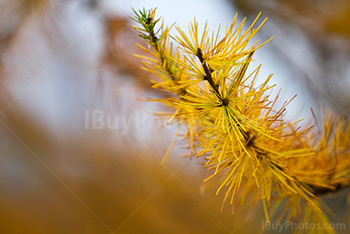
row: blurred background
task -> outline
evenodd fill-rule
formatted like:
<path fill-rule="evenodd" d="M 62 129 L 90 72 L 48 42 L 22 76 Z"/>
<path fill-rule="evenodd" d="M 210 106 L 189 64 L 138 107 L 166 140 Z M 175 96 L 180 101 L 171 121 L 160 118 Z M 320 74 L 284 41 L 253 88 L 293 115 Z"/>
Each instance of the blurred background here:
<path fill-rule="evenodd" d="M 157 16 L 163 16 L 166 24 L 170 25 L 175 21 L 182 27 L 187 27 L 187 23 L 196 17 L 202 27 L 206 19 L 212 31 L 220 25 L 228 27 L 237 11 L 239 21 L 247 16 L 247 26 L 261 10 L 262 18 L 269 17 L 268 21 L 256 38 L 263 41 L 275 35 L 274 39 L 256 53 L 254 65 L 263 64 L 260 76 L 263 80 L 269 73 L 274 73 L 273 84 L 282 89 L 281 102 L 298 94 L 287 113 L 290 118 L 310 118 L 310 107 L 317 111 L 319 102 L 340 116 L 348 117 L 350 113 L 350 22 L 350 0 L 327 1 L 323 0 L 267 0 L 170 1 L 74 0 L 67 1 L 29 0 L 1 0 L 0 5 L 0 159 L 0 233 L 255 233 L 261 229 L 264 217 L 261 205 L 235 207 L 235 215 L 227 204 L 221 212 L 222 195 L 215 196 L 215 187 L 202 187 L 202 180 L 208 175 L 201 165 L 201 160 L 182 157 L 188 154 L 186 141 L 178 140 L 165 166 L 161 168 L 159 164 L 173 139 L 176 127 L 150 113 L 168 111 L 163 106 L 142 100 L 165 95 L 150 88 L 150 80 L 155 78 L 140 69 L 140 60 L 132 56 L 140 52 L 135 43 L 143 44 L 131 27 L 132 8 L 137 9 L 158 7 Z M 327 198 L 333 212 L 332 221 L 349 223 L 349 212 L 346 206 L 346 191 Z"/>

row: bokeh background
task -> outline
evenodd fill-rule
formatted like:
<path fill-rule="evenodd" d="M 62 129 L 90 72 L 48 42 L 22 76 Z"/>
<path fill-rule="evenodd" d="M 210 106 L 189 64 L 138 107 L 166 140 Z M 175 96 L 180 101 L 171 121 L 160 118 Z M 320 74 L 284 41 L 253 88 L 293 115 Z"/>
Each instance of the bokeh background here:
<path fill-rule="evenodd" d="M 350 0 L 327 1 L 323 0 L 266 0 L 169 1 L 75 0 L 66 1 L 30 0 L 1 0 L 0 5 L 0 209 L 0 233 L 255 233 L 261 230 L 264 218 L 262 206 L 248 204 L 236 207 L 234 215 L 227 204 L 221 212 L 222 195 L 215 196 L 215 187 L 201 185 L 208 174 L 201 166 L 201 160 L 187 158 L 186 142 L 178 140 L 165 166 L 161 168 L 160 164 L 177 128 L 149 112 L 169 111 L 160 105 L 142 100 L 165 95 L 150 88 L 150 80 L 155 78 L 140 69 L 140 60 L 132 56 L 140 52 L 135 43 L 143 43 L 131 28 L 132 7 L 137 9 L 158 7 L 158 16 L 163 16 L 166 24 L 170 25 L 176 21 L 181 27 L 185 27 L 195 16 L 202 26 L 206 20 L 213 31 L 220 24 L 228 27 L 237 11 L 240 21 L 246 16 L 248 25 L 261 10 L 262 18 L 269 17 L 268 21 L 256 38 L 263 41 L 275 35 L 275 39 L 256 52 L 254 65 L 263 64 L 260 78 L 274 72 L 273 84 L 282 89 L 281 102 L 298 94 L 288 111 L 288 117 L 310 119 L 310 108 L 314 108 L 318 116 L 320 103 L 337 115 L 348 117 L 350 110 Z M 346 202 L 347 190 L 324 198 L 333 212 L 331 221 L 349 223 L 349 211 Z M 91 119 L 95 116 L 103 116 L 104 126 L 93 126 Z"/>

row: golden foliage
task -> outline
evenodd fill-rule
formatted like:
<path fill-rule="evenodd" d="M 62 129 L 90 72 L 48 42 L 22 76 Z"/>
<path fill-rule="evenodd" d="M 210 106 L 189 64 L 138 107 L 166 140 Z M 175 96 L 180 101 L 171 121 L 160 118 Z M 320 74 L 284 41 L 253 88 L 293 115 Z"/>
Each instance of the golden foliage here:
<path fill-rule="evenodd" d="M 174 112 L 170 116 L 169 122 L 175 120 L 181 125 L 185 125 L 187 130 L 183 137 L 189 141 L 192 156 L 205 158 L 204 167 L 213 172 L 204 182 L 215 178 L 219 183 L 217 194 L 224 189 L 224 201 L 229 200 L 233 206 L 237 196 L 243 203 L 247 195 L 252 194 L 263 203 L 267 220 L 270 221 L 267 209 L 272 199 L 288 201 L 285 211 L 289 211 L 288 219 L 299 219 L 305 208 L 314 214 L 311 222 L 326 222 L 327 218 L 319 207 L 318 196 L 330 192 L 348 187 L 350 182 L 350 153 L 349 142 L 350 128 L 346 121 L 327 114 L 321 126 L 316 123 L 305 128 L 298 127 L 296 123 L 285 119 L 283 114 L 290 100 L 280 107 L 276 107 L 277 97 L 270 97 L 270 92 L 273 87 L 268 85 L 271 75 L 258 87 L 256 81 L 260 66 L 248 75 L 247 70 L 256 50 L 266 43 L 250 43 L 251 39 L 267 20 L 254 28 L 259 16 L 248 28 L 244 30 L 244 21 L 237 25 L 237 17 L 227 29 L 223 37 L 219 37 L 219 30 L 210 34 L 206 24 L 203 33 L 199 35 L 198 24 L 196 20 L 189 24 L 189 35 L 176 25 L 178 35 L 174 37 L 169 34 L 171 28 L 166 27 L 155 16 L 155 10 L 135 12 L 134 20 L 142 26 L 133 26 L 150 46 L 147 48 L 140 46 L 150 57 L 138 56 L 143 59 L 143 69 L 158 74 L 159 80 L 154 82 L 153 88 L 172 94 L 170 98 L 155 100 L 174 108 Z M 318 131 L 311 129 L 317 125 Z"/>

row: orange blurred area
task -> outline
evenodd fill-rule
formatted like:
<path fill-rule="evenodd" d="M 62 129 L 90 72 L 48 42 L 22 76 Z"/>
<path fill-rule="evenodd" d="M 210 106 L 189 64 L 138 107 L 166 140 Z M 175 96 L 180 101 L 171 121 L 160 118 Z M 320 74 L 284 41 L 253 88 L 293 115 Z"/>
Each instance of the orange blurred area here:
<path fill-rule="evenodd" d="M 79 140 L 61 143 L 31 133 L 38 130 L 28 129 L 23 133 L 23 124 L 14 123 L 6 125 L 14 132 L 2 127 L 2 133 L 11 139 L 8 143 L 11 147 L 2 158 L 2 174 L 1 184 L 2 190 L 0 202 L 1 210 L 1 233 L 184 233 L 225 233 L 231 230 L 256 230 L 257 227 L 249 227 L 249 223 L 259 215 L 238 208 L 236 212 L 247 215 L 232 216 L 230 208 L 220 212 L 221 200 L 214 196 L 214 190 L 201 196 L 199 189 L 201 178 L 187 169 L 189 162 L 167 164 L 165 168 L 159 168 L 159 157 L 154 156 L 149 150 L 139 146 L 125 144 L 125 147 L 117 149 L 88 138 L 85 142 Z M 2 143 L 3 148 L 7 147 Z"/>

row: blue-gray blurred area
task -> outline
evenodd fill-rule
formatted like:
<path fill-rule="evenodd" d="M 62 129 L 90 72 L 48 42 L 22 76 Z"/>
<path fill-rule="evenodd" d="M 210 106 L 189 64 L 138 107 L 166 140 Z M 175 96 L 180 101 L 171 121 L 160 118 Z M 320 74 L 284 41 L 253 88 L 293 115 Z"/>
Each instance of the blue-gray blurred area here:
<path fill-rule="evenodd" d="M 186 142 L 178 140 L 167 163 L 161 169 L 160 162 L 173 138 L 176 127 L 149 112 L 165 112 L 169 110 L 159 105 L 141 100 L 162 97 L 166 94 L 151 90 L 152 75 L 140 69 L 141 63 L 133 54 L 142 53 L 135 43 L 144 44 L 131 27 L 132 7 L 136 9 L 158 7 L 158 15 L 164 17 L 166 25 L 170 25 L 175 21 L 184 28 L 195 16 L 202 26 L 207 19 L 211 29 L 229 25 L 238 10 L 239 21 L 246 17 L 248 25 L 254 18 L 259 10 L 263 11 L 262 18 L 269 16 L 269 21 L 257 38 L 263 41 L 275 34 L 276 38 L 257 53 L 255 65 L 263 64 L 260 76 L 265 77 L 271 73 L 275 73 L 273 82 L 283 89 L 282 102 L 295 94 L 299 95 L 288 114 L 293 118 L 302 118 L 301 113 L 309 114 L 309 108 L 318 108 L 319 101 L 341 115 L 349 114 L 349 39 L 350 31 L 348 22 L 349 4 L 339 0 L 324 10 L 320 0 L 315 9 L 307 5 L 290 3 L 286 1 L 221 1 L 173 1 L 73 0 L 69 1 L 29 0 L 2 0 L 0 4 L 0 222 L 0 233 L 255 233 L 261 230 L 264 217 L 261 206 L 245 204 L 241 207 L 235 207 L 235 214 L 231 215 L 231 207 L 227 204 L 221 212 L 222 195 L 216 196 L 215 189 L 208 188 L 204 193 L 201 187 L 202 181 L 208 174 L 202 167 L 200 160 L 180 157 L 187 154 Z M 322 17 L 319 12 L 328 15 L 332 11 L 335 17 Z M 336 196 L 344 203 L 344 193 Z M 99 120 L 97 124 L 92 122 L 94 118 Z"/>
<path fill-rule="evenodd" d="M 228 2 L 249 17 L 252 17 L 259 12 L 269 18 L 269 22 L 264 29 L 276 35 L 270 47 L 279 59 L 288 66 L 289 79 L 293 82 L 302 82 L 307 88 L 307 90 L 316 101 L 320 102 L 340 115 L 348 117 L 350 113 L 350 65 L 350 26 L 349 22 L 350 12 L 350 0 L 337 0 L 333 1 L 321 0 L 312 0 L 308 1 L 298 0 L 270 0 L 266 1 L 252 0 L 236 0 Z"/>

